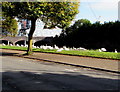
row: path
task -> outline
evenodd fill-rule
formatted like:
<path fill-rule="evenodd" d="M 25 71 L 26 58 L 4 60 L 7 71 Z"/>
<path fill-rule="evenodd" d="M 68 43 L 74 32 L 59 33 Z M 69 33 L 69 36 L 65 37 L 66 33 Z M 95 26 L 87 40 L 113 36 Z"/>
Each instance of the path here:
<path fill-rule="evenodd" d="M 42 53 L 36 52 L 31 56 L 22 56 L 24 57 L 37 59 L 41 60 L 45 60 L 55 62 L 69 64 L 73 65 L 77 65 L 82 66 L 95 68 L 100 69 L 111 71 L 115 72 L 119 72 L 120 68 L 119 66 L 120 62 L 120 60 L 116 60 L 102 59 L 96 58 L 84 57 L 76 56 L 62 55 L 56 54 Z M 11 50 L 2 49 L 2 52 L 11 53 L 8 55 L 18 55 L 26 53 L 24 52 L 26 51 Z"/>

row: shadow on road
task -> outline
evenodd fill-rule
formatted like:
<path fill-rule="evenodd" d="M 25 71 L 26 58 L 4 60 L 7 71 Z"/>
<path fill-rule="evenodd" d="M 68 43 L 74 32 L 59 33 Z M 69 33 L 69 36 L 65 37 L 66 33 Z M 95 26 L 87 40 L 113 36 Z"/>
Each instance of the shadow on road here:
<path fill-rule="evenodd" d="M 17 90 L 18 92 L 22 90 L 22 91 L 27 90 L 29 91 L 34 90 L 57 90 L 55 91 L 64 90 L 68 90 L 66 91 L 73 90 L 86 90 L 95 91 L 97 92 L 99 90 L 106 90 L 106 92 L 112 90 L 118 92 L 118 87 L 119 89 L 118 84 L 120 80 L 116 79 L 99 78 L 87 76 L 85 75 L 76 74 L 72 73 L 65 74 L 49 73 L 41 73 L 37 74 L 36 72 L 20 71 L 7 71 L 2 73 L 2 77 L 3 85 L 2 84 L 3 92 L 7 90 Z"/>
<path fill-rule="evenodd" d="M 0 56 L 13 56 L 19 53 L 15 53 L 3 52 L 4 53 L 0 53 Z"/>

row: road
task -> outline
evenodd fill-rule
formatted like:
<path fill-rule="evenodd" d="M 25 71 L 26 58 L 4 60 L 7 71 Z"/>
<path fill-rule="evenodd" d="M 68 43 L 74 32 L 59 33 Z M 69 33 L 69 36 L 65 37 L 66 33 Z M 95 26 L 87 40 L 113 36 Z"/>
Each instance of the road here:
<path fill-rule="evenodd" d="M 119 72 L 120 68 L 118 65 L 120 64 L 120 60 L 113 60 L 107 59 L 93 58 L 89 57 L 75 56 L 65 55 L 57 54 L 47 53 L 35 52 L 31 55 L 30 56 L 22 55 L 26 53 L 26 51 L 12 50 L 7 49 L 3 49 L 1 50 L 0 48 L 1 51 L 5 53 L 7 53 L 7 55 L 12 56 L 12 55 L 15 56 L 19 56 L 27 58 L 31 58 L 34 59 L 32 58 L 39 60 L 37 59 L 42 60 L 46 61 L 45 60 L 52 62 L 61 63 L 72 65 L 87 67 L 90 68 L 99 69 L 115 72 Z"/>
<path fill-rule="evenodd" d="M 0 63 L 2 63 L 2 86 L 2 90 L 11 90 L 19 92 L 26 90 L 118 90 L 118 82 L 120 81 L 118 78 L 119 75 L 115 73 L 113 73 L 102 71 L 94 70 L 86 68 L 82 68 L 68 65 L 52 63 L 53 62 L 48 62 L 31 59 L 24 58 L 12 56 L 5 54 L 2 55 L 4 56 L 0 56 L 1 59 Z"/>

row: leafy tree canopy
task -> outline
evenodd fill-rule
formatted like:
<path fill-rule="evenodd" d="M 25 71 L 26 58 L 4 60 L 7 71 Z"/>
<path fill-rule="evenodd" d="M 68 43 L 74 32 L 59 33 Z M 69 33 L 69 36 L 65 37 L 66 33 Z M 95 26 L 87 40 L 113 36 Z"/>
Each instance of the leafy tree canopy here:
<path fill-rule="evenodd" d="M 3 6 L 2 9 L 4 13 L 4 15 L 14 17 L 22 18 L 32 20 L 30 19 L 35 19 L 39 18 L 45 23 L 45 27 L 50 28 L 55 28 L 55 26 L 56 26 L 60 28 L 64 28 L 69 25 L 72 20 L 73 20 L 75 16 L 78 12 L 78 6 L 79 6 L 78 2 L 3 2 L 2 5 Z"/>
<path fill-rule="evenodd" d="M 13 37 L 17 35 L 18 28 L 17 21 L 14 19 L 10 17 L 6 17 L 3 21 L 2 19 L 2 35 L 5 36 L 12 36 Z"/>
<path fill-rule="evenodd" d="M 83 26 L 87 26 L 92 25 L 90 21 L 87 19 L 79 19 L 81 20 L 77 20 L 72 26 L 68 27 L 64 30 L 63 29 L 63 33 L 69 34 L 70 33 L 71 33 L 77 29 Z"/>
<path fill-rule="evenodd" d="M 45 28 L 55 28 L 57 25 L 57 27 L 65 29 L 65 28 L 69 26 L 70 22 L 74 19 L 75 15 L 78 13 L 78 9 L 79 3 L 77 2 L 3 2 L 2 5 L 3 14 L 6 16 L 22 18 L 31 20 L 31 27 L 30 31 L 28 35 L 28 47 L 27 54 L 31 53 L 32 49 L 32 37 L 35 30 L 35 27 L 36 21 L 39 17 L 45 24 Z"/>
<path fill-rule="evenodd" d="M 78 27 L 82 25 L 90 25 L 92 23 L 87 19 L 79 19 L 81 20 L 77 20 L 74 24 L 73 26 Z"/>

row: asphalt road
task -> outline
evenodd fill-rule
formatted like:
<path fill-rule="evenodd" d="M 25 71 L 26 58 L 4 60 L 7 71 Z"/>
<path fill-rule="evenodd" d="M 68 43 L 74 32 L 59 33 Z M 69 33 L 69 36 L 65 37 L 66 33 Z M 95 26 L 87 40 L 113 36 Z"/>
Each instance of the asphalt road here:
<path fill-rule="evenodd" d="M 3 56 L 0 56 L 1 61 L 0 62 L 1 64 L 2 62 L 2 89 L 3 91 L 7 90 L 11 90 L 19 92 L 26 90 L 118 90 L 118 84 L 120 80 L 118 78 L 119 75 L 118 74 L 106 72 L 84 68 L 76 67 L 67 65 L 59 64 L 48 62 L 35 60 L 12 56 L 8 56 L 4 54 Z"/>

